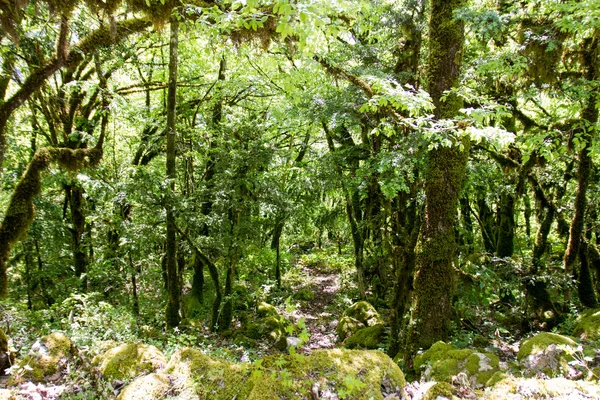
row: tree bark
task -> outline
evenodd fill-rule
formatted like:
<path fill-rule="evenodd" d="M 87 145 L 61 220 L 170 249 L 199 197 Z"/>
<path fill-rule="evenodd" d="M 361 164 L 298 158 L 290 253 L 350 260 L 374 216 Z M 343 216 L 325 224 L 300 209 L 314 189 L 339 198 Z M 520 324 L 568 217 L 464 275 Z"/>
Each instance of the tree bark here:
<path fill-rule="evenodd" d="M 419 348 L 427 348 L 439 340 L 446 340 L 450 331 L 451 305 L 454 276 L 453 264 L 456 248 L 455 231 L 459 193 L 465 175 L 470 143 L 468 139 L 456 139 L 463 141 L 450 147 L 441 146 L 428 153 L 428 164 L 425 179 L 425 191 L 426 197 L 424 221 L 421 240 L 417 254 L 417 271 L 415 278 L 414 306 L 408 333 L 405 354 L 406 365 L 412 369 L 412 361 Z M 428 86 L 435 108 L 435 117 L 440 119 L 453 117 L 457 115 L 462 105 L 461 98 L 452 94 L 448 95 L 444 101 L 442 97 L 446 91 L 458 85 L 461 66 L 464 40 L 464 27 L 462 22 L 453 19 L 453 12 L 466 4 L 466 0 L 433 0 L 431 4 L 429 66 Z"/>
<path fill-rule="evenodd" d="M 166 172 L 167 179 L 170 181 L 169 186 L 170 195 L 174 197 L 176 173 L 176 95 L 177 79 L 178 57 L 178 29 L 179 23 L 176 18 L 172 18 L 171 23 L 169 69 L 169 74 L 167 108 L 167 149 Z M 166 250 L 166 262 L 168 281 L 168 298 L 166 310 L 166 321 L 167 327 L 172 328 L 177 327 L 180 322 L 180 292 L 176 254 L 177 250 L 175 217 L 172 203 L 172 199 L 168 199 L 166 207 L 166 227 L 167 231 Z"/>

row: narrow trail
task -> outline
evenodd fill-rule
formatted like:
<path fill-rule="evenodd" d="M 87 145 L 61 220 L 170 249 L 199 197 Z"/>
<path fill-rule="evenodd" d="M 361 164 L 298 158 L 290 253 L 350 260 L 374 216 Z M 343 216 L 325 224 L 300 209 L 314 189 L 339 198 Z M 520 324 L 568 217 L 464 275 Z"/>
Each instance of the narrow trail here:
<path fill-rule="evenodd" d="M 301 266 L 300 270 L 303 275 L 309 279 L 309 284 L 302 287 L 314 293 L 314 299 L 309 301 L 302 301 L 292 315 L 296 321 L 300 318 L 305 318 L 307 330 L 310 335 L 310 339 L 303 347 L 304 352 L 310 352 L 313 350 L 335 348 L 337 339 L 336 329 L 338 316 L 334 306 L 336 296 L 340 288 L 339 276 L 336 273 L 324 272 L 316 268 L 310 268 L 306 266 Z"/>

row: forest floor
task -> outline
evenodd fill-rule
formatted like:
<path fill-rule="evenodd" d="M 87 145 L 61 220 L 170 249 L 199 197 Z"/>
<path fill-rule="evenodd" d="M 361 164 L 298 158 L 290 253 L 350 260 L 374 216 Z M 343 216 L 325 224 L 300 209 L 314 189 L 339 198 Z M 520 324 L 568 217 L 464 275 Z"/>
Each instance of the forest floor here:
<path fill-rule="evenodd" d="M 337 336 L 335 329 L 336 328 L 339 310 L 335 310 L 336 298 L 340 289 L 340 279 L 338 274 L 318 268 L 317 266 L 299 265 L 299 273 L 308 280 L 301 289 L 306 292 L 315 295 L 312 300 L 308 299 L 300 302 L 295 310 L 291 313 L 290 317 L 297 321 L 301 318 L 305 319 L 306 328 L 310 338 L 302 347 L 304 351 L 309 352 L 313 350 L 334 348 L 336 344 Z"/>

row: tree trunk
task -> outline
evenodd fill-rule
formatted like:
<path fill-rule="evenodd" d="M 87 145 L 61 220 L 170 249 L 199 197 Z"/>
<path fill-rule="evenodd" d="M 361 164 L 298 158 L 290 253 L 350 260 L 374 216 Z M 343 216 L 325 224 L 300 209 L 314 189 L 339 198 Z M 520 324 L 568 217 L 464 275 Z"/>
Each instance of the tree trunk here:
<path fill-rule="evenodd" d="M 467 137 L 451 147 L 439 147 L 428 153 L 428 164 L 425 179 L 425 192 L 426 196 L 424 225 L 417 255 L 417 271 L 415 278 L 414 306 L 408 333 L 405 355 L 406 365 L 412 369 L 412 360 L 420 348 L 427 348 L 439 340 L 446 340 L 450 331 L 451 305 L 454 276 L 453 264 L 456 248 L 455 231 L 459 193 L 465 175 L 470 143 Z M 450 93 L 443 102 L 442 96 L 449 90 L 458 84 L 462 59 L 464 36 L 464 27 L 461 21 L 453 19 L 453 13 L 465 4 L 466 0 L 433 0 L 431 5 L 429 67 L 429 92 L 435 106 L 435 118 L 451 118 L 457 115 L 462 105 L 461 98 Z"/>
<path fill-rule="evenodd" d="M 281 271 L 280 248 L 280 240 L 283 230 L 285 222 L 285 219 L 281 217 L 277 217 L 277 221 L 273 231 L 273 236 L 271 244 L 271 249 L 274 249 L 276 252 L 275 275 L 276 280 L 278 288 L 282 287 L 281 286 Z"/>
<path fill-rule="evenodd" d="M 598 120 L 597 95 L 593 92 L 591 92 L 587 101 L 587 105 L 582 114 L 581 141 L 581 147 L 578 159 L 579 165 L 577 175 L 578 184 L 574 207 L 574 216 L 571 222 L 569 233 L 569 239 L 566 251 L 564 257 L 564 269 L 568 277 L 572 277 L 574 272 L 574 268 L 582 239 L 586 206 L 587 201 L 586 197 L 592 165 L 592 161 L 589 153 L 592 146 L 592 136 L 591 131 Z M 598 55 L 598 39 L 594 38 L 586 41 L 585 49 L 583 53 L 584 65 L 586 69 L 586 77 L 590 84 L 598 77 L 598 71 L 596 70 Z M 565 295 L 568 300 L 568 292 Z"/>
<path fill-rule="evenodd" d="M 596 308 L 598 304 L 591 272 L 589 266 L 589 260 L 587 248 L 584 242 L 580 248 L 580 253 L 579 257 L 581 262 L 581 267 L 578 276 L 578 295 L 582 305 L 587 308 Z"/>
<path fill-rule="evenodd" d="M 500 196 L 500 202 L 498 208 L 498 224 L 496 250 L 497 257 L 511 257 L 514 253 L 514 246 L 515 224 L 514 218 L 515 208 L 515 196 L 511 193 L 502 193 Z"/>
<path fill-rule="evenodd" d="M 176 154 L 176 98 L 178 55 L 178 27 L 179 23 L 177 18 L 172 18 L 171 23 L 169 70 L 169 74 L 167 108 L 167 150 L 166 173 L 167 177 L 170 181 L 169 187 L 171 196 L 174 196 L 176 173 L 176 166 L 175 162 Z M 166 245 L 166 267 L 168 279 L 168 301 L 166 311 L 166 323 L 168 328 L 173 328 L 178 326 L 180 322 L 180 290 L 176 254 L 177 250 L 175 217 L 172 203 L 172 199 L 167 199 L 166 220 L 167 236 Z"/>
<path fill-rule="evenodd" d="M 76 275 L 80 280 L 82 292 L 87 292 L 88 288 L 87 269 L 88 259 L 84 243 L 85 225 L 85 221 L 83 193 L 83 189 L 76 183 L 65 187 L 69 201 L 71 216 L 71 224 L 70 231 L 72 238 L 73 263 Z"/>

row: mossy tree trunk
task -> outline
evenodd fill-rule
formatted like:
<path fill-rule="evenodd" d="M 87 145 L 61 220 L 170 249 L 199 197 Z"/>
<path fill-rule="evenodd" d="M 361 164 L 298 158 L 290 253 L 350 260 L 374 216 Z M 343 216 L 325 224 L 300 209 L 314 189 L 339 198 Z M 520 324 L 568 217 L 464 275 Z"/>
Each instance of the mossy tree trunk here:
<path fill-rule="evenodd" d="M 582 241 L 587 201 L 587 190 L 589 185 L 590 175 L 592 168 L 592 160 L 590 153 L 593 137 L 596 133 L 598 117 L 597 101 L 598 97 L 595 91 L 591 91 L 587 100 L 587 105 L 583 111 L 581 125 L 578 130 L 580 134 L 580 147 L 578 157 L 577 188 L 576 196 L 574 206 L 574 215 L 570 225 L 568 245 L 564 257 L 564 269 L 568 277 L 574 276 L 574 269 Z M 599 46 L 599 40 L 596 36 L 595 38 L 586 40 L 584 45 L 583 58 L 587 81 L 591 84 L 598 78 Z M 568 300 L 569 293 L 564 294 Z"/>
<path fill-rule="evenodd" d="M 179 23 L 176 18 L 172 18 L 170 26 L 170 45 L 168 94 L 167 99 L 167 146 L 166 177 L 170 180 L 169 189 L 171 198 L 167 199 L 166 212 L 166 269 L 168 280 L 167 287 L 168 297 L 166 311 L 166 321 L 167 327 L 172 328 L 177 327 L 180 322 L 180 290 L 178 274 L 177 255 L 176 228 L 174 212 L 172 203 L 175 190 L 176 168 L 176 98 L 177 78 L 178 56 L 178 33 Z"/>
<path fill-rule="evenodd" d="M 496 248 L 496 242 L 495 235 L 493 214 L 483 195 L 480 195 L 477 200 L 478 216 L 478 221 L 482 235 L 483 242 L 485 251 L 488 253 L 493 254 Z"/>
<path fill-rule="evenodd" d="M 454 139 L 462 141 L 450 147 L 439 147 L 428 153 L 427 168 L 425 179 L 425 191 L 426 199 L 422 235 L 417 254 L 417 270 L 414 284 L 415 288 L 412 314 L 408 332 L 405 353 L 405 361 L 408 367 L 412 369 L 412 361 L 419 348 L 427 348 L 439 340 L 446 340 L 449 333 L 452 304 L 451 303 L 454 278 L 453 263 L 456 249 L 455 234 L 459 194 L 466 170 L 470 141 L 466 139 Z M 465 0 L 435 0 L 431 3 L 428 89 L 435 106 L 435 118 L 452 118 L 457 115 L 462 105 L 461 99 L 451 93 L 443 102 L 442 97 L 446 91 L 458 85 L 462 60 L 464 37 L 464 27 L 462 22 L 453 18 L 454 11 L 465 5 Z M 446 132 L 450 136 L 454 133 Z"/>
<path fill-rule="evenodd" d="M 88 291 L 88 280 L 87 276 L 88 258 L 84 241 L 85 229 L 85 220 L 83 189 L 76 181 L 74 184 L 65 187 L 70 208 L 70 215 L 71 225 L 69 229 L 72 237 L 72 242 L 73 264 L 76 276 L 80 279 L 81 289 L 84 293 Z"/>

